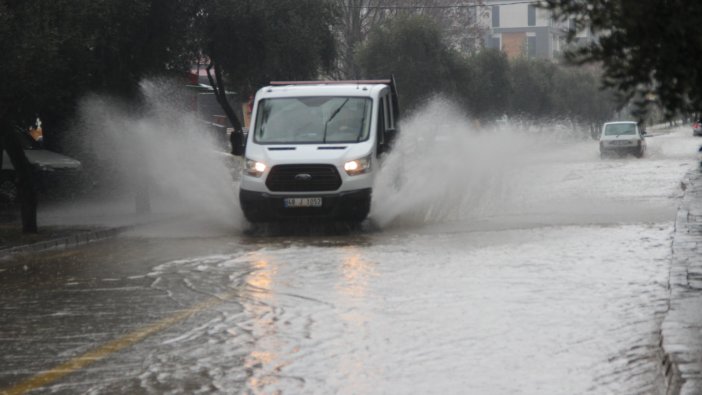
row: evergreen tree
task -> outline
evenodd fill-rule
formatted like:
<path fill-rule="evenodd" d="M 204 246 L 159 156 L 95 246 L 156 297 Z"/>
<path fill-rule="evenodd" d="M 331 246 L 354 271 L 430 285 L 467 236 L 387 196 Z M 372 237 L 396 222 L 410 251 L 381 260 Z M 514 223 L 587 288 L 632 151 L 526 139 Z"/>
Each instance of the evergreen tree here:
<path fill-rule="evenodd" d="M 194 56 L 194 43 L 188 39 L 198 8 L 198 0 L 0 0 L 0 79 L 0 141 L 9 155 L 17 172 L 24 230 L 30 232 L 36 232 L 36 198 L 32 178 L 32 170 L 16 137 L 15 128 L 24 128 L 33 123 L 37 116 L 41 117 L 45 130 L 51 131 L 46 136 L 46 144 L 54 149 L 56 139 L 74 113 L 78 99 L 88 91 L 97 91 L 132 98 L 136 95 L 139 81 L 146 75 L 185 72 Z"/>
<path fill-rule="evenodd" d="M 576 30 L 591 29 L 597 38 L 594 42 L 576 47 L 567 54 L 569 58 L 577 62 L 602 62 L 605 83 L 623 93 L 627 99 L 652 97 L 646 93 L 653 92 L 668 113 L 698 111 L 702 108 L 702 71 L 699 66 L 699 57 L 702 52 L 702 31 L 699 26 L 702 15 L 702 2 L 695 0 L 658 1 L 654 0 L 544 0 L 542 4 L 556 12 L 556 16 L 562 19 L 572 19 L 576 26 L 571 32 L 571 39 L 575 38 Z"/>

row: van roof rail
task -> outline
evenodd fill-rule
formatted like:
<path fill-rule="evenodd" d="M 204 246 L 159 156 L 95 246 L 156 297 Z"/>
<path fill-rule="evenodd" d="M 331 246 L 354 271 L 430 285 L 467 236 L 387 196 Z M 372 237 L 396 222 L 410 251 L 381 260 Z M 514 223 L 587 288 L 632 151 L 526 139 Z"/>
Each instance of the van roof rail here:
<path fill-rule="evenodd" d="M 381 80 L 331 80 L 309 81 L 271 81 L 269 85 L 273 86 L 300 85 L 325 85 L 348 84 L 385 84 L 390 85 L 393 81 L 390 79 L 383 79 Z"/>

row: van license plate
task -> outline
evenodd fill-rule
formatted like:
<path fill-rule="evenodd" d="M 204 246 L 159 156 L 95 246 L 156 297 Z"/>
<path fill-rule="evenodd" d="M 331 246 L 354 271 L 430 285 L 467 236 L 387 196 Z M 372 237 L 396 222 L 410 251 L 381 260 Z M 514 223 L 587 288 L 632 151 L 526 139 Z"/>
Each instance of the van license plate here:
<path fill-rule="evenodd" d="M 315 207 L 322 207 L 322 197 L 308 197 L 304 198 L 284 198 L 284 208 L 292 208 Z"/>

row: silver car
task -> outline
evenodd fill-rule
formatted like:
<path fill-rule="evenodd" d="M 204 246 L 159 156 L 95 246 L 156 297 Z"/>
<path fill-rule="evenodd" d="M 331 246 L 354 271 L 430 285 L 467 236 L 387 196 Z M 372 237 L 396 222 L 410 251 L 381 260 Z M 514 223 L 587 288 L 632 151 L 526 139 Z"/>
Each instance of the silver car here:
<path fill-rule="evenodd" d="M 643 156 L 646 150 L 645 131 L 641 130 L 636 122 L 627 121 L 623 122 L 611 122 L 603 124 L 599 142 L 601 156 L 604 157 L 610 154 L 631 154 L 639 158 Z"/>

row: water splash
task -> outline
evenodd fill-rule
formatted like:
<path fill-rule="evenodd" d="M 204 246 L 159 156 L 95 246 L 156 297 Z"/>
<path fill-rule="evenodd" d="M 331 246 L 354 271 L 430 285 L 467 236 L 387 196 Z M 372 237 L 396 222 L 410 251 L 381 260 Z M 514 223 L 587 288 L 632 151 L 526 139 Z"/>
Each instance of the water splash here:
<path fill-rule="evenodd" d="M 549 149 L 565 142 L 583 138 L 584 134 L 570 125 L 527 125 L 521 122 L 497 122 L 491 125 L 481 125 L 465 116 L 453 103 L 441 98 L 435 98 L 423 109 L 409 118 L 402 126 L 402 130 L 393 152 L 385 159 L 374 189 L 372 220 L 382 227 L 393 226 L 413 226 L 430 223 L 465 220 L 477 216 L 483 216 L 498 212 L 518 199 L 519 191 L 515 186 L 520 177 L 519 170 L 528 164 L 548 160 Z"/>
<path fill-rule="evenodd" d="M 186 214 L 203 218 L 212 224 L 240 230 L 244 221 L 237 200 L 238 183 L 236 179 L 238 161 L 226 152 L 227 149 L 187 107 L 185 89 L 171 81 L 161 80 L 148 80 L 141 83 L 141 91 L 145 102 L 138 108 L 130 107 L 113 98 L 99 95 L 88 96 L 81 102 L 77 127 L 83 149 L 91 155 L 88 172 L 109 199 L 132 199 L 140 179 L 145 181 L 150 191 L 151 203 L 154 211 L 173 210 L 173 214 Z"/>

